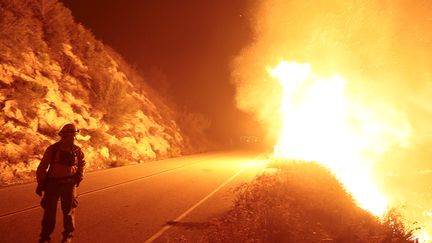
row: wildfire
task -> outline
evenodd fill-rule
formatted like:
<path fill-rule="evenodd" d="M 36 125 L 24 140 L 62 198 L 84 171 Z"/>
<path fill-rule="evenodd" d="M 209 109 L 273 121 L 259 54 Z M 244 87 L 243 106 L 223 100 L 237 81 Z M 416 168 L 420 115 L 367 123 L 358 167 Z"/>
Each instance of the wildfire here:
<path fill-rule="evenodd" d="M 396 111 L 386 107 L 387 112 L 383 114 L 379 108 L 366 107 L 358 101 L 346 95 L 345 89 L 348 81 L 338 75 L 325 79 L 314 74 L 310 65 L 293 62 L 282 61 L 277 66 L 267 69 L 271 76 L 279 81 L 283 89 L 280 111 L 283 123 L 278 141 L 275 147 L 275 156 L 318 162 L 330 169 L 344 185 L 361 207 L 378 216 L 382 216 L 386 210 L 388 203 L 386 197 L 378 189 L 371 172 L 373 168 L 374 158 L 385 151 L 388 147 L 395 143 L 402 143 L 408 139 L 410 134 L 409 127 Z"/>

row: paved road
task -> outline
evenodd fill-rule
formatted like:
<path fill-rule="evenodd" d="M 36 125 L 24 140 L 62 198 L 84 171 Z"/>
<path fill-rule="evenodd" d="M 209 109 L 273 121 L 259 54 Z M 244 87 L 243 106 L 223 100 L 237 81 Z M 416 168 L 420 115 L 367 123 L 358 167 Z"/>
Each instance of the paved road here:
<path fill-rule="evenodd" d="M 165 237 L 172 229 L 165 223 L 169 221 L 188 222 L 192 219 L 207 220 L 220 215 L 230 207 L 232 198 L 231 189 L 240 183 L 251 180 L 261 169 L 265 162 L 264 155 L 253 152 L 230 152 L 207 153 L 104 170 L 86 174 L 85 180 L 78 189 L 79 203 L 76 216 L 77 228 L 75 233 L 74 242 L 164 242 Z M 34 194 L 35 184 L 31 183 L 22 185 L 0 188 L 0 242 L 37 242 L 40 225 L 42 210 L 38 205 L 40 198 Z M 62 213 L 58 207 L 57 223 L 52 242 L 60 242 L 62 228 Z"/>

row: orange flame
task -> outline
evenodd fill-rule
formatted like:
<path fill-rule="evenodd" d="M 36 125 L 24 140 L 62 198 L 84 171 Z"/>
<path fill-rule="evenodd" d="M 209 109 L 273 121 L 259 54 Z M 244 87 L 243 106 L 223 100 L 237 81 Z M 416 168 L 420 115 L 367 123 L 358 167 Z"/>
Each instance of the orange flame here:
<path fill-rule="evenodd" d="M 380 217 L 385 213 L 388 203 L 385 196 L 377 187 L 372 174 L 374 159 L 395 143 L 402 144 L 408 140 L 411 132 L 409 123 L 405 121 L 403 115 L 388 107 L 382 108 L 376 107 L 372 109 L 347 96 L 345 90 L 348 81 L 337 75 L 327 79 L 321 78 L 314 74 L 309 64 L 282 61 L 276 67 L 267 69 L 271 76 L 279 81 L 283 89 L 280 111 L 283 123 L 275 150 L 275 156 L 319 162 L 331 170 L 344 185 L 361 207 Z M 386 113 L 381 112 L 386 109 Z"/>

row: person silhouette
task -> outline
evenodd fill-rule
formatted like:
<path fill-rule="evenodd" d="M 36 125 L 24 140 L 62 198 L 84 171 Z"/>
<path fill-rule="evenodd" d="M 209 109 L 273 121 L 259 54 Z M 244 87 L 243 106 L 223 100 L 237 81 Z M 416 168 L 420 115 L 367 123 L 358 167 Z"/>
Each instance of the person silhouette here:
<path fill-rule="evenodd" d="M 62 242 L 71 242 L 72 234 L 75 228 L 74 215 L 74 211 L 78 204 L 76 197 L 76 190 L 83 178 L 83 173 L 85 165 L 84 154 L 78 146 L 74 144 L 75 137 L 78 132 L 74 124 L 66 124 L 59 132 L 61 139 L 47 148 L 41 160 L 36 172 L 37 185 L 36 194 L 42 197 L 41 204 L 44 211 L 42 221 L 42 227 L 39 242 L 50 242 L 50 236 L 55 227 L 57 204 L 60 198 L 63 215 L 64 230 Z"/>

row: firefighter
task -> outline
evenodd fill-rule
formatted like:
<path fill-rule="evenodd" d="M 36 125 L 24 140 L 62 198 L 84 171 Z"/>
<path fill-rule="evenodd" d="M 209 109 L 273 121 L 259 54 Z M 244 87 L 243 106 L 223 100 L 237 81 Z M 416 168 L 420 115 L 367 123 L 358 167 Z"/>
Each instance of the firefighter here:
<path fill-rule="evenodd" d="M 85 165 L 84 155 L 80 148 L 74 144 L 75 138 L 78 131 L 74 124 L 66 124 L 59 132 L 61 139 L 47 148 L 37 169 L 36 175 L 38 185 L 36 189 L 36 194 L 42 197 L 41 204 L 44 211 L 42 222 L 42 229 L 40 235 L 40 242 L 49 242 L 51 233 L 53 232 L 55 226 L 57 206 L 58 201 L 60 198 L 64 222 L 64 229 L 62 242 L 71 242 L 72 234 L 75 228 L 74 215 L 75 208 L 77 207 L 76 190 L 83 178 L 83 172 Z"/>

